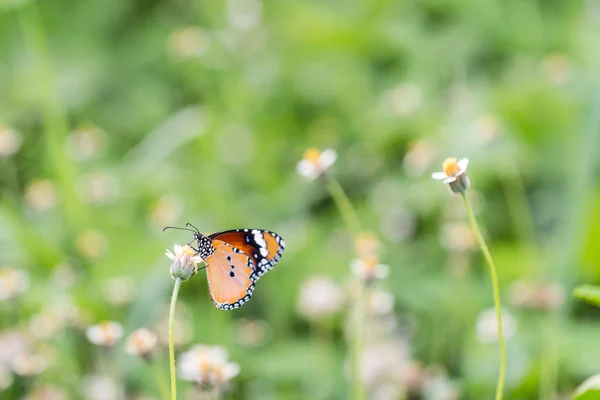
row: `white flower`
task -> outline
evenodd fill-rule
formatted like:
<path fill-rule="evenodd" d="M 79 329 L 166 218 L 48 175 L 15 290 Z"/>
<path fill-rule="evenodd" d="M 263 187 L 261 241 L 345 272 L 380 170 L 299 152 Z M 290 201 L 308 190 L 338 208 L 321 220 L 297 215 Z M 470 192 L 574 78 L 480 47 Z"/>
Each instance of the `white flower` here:
<path fill-rule="evenodd" d="M 118 322 L 110 321 L 104 321 L 98 324 L 90 326 L 86 331 L 86 335 L 89 341 L 92 343 L 100 346 L 109 347 L 113 346 L 116 342 L 120 340 L 123 335 L 123 330 L 122 326 Z"/>
<path fill-rule="evenodd" d="M 22 400 L 67 400 L 68 398 L 66 393 L 61 389 L 57 387 L 50 384 L 46 384 L 41 386 L 37 386 L 34 390 L 28 393 Z"/>
<path fill-rule="evenodd" d="M 0 365 L 0 391 L 2 391 L 8 388 L 12 385 L 13 381 L 13 377 L 9 370 L 1 364 Z"/>
<path fill-rule="evenodd" d="M 40 354 L 31 353 L 33 354 L 20 354 L 16 356 L 12 359 L 10 363 L 12 371 L 16 374 L 21 376 L 28 377 L 37 375 L 44 371 L 48 366 L 48 362 L 47 358 Z"/>
<path fill-rule="evenodd" d="M 476 324 L 476 334 L 479 341 L 483 343 L 498 342 L 498 327 L 495 309 L 491 308 L 482 311 L 478 317 Z M 502 308 L 502 321 L 503 335 L 506 340 L 510 339 L 516 332 L 516 319 L 506 310 Z"/>
<path fill-rule="evenodd" d="M 432 179 L 438 180 L 442 180 L 446 184 L 454 182 L 466 172 L 469 162 L 468 158 L 447 158 L 443 163 L 443 172 L 434 172 L 432 175 Z"/>
<path fill-rule="evenodd" d="M 389 274 L 389 266 L 384 264 L 379 264 L 377 258 L 372 258 L 360 259 L 356 259 L 351 262 L 351 266 L 350 268 L 352 273 L 359 278 L 366 281 L 370 281 L 378 279 L 382 279 L 386 278 Z"/>
<path fill-rule="evenodd" d="M 4 301 L 12 299 L 25 292 L 29 288 L 30 284 L 29 276 L 26 271 L 9 267 L 2 267 L 0 270 L 0 301 Z"/>
<path fill-rule="evenodd" d="M 108 400 L 123 399 L 125 394 L 123 386 L 117 381 L 111 377 L 99 375 L 84 377 L 82 391 L 86 400 Z"/>
<path fill-rule="evenodd" d="M 174 254 L 167 250 L 165 255 L 173 261 L 170 271 L 173 278 L 179 277 L 184 281 L 188 280 L 193 275 L 197 272 L 197 264 L 204 261 L 189 245 L 181 246 L 175 243 L 174 248 Z"/>
<path fill-rule="evenodd" d="M 24 199 L 29 208 L 36 212 L 43 212 L 54 208 L 57 202 L 57 194 L 56 185 L 50 180 L 43 180 L 35 179 L 25 188 Z"/>
<path fill-rule="evenodd" d="M 103 293 L 108 303 L 114 306 L 124 306 L 130 303 L 135 296 L 136 289 L 135 282 L 131 278 L 124 276 L 119 276 L 107 280 L 103 285 Z"/>
<path fill-rule="evenodd" d="M 343 291 L 336 282 L 329 278 L 325 277 L 313 277 L 305 281 L 301 286 L 298 301 L 298 312 L 302 315 L 308 318 L 317 318 L 333 314 L 340 310 L 344 302 Z"/>
<path fill-rule="evenodd" d="M 150 357 L 156 346 L 157 342 L 157 336 L 153 333 L 147 329 L 143 328 L 135 331 L 128 336 L 125 348 L 125 351 L 129 354 L 146 358 Z"/>
<path fill-rule="evenodd" d="M 212 391 L 219 391 L 225 388 L 232 378 L 238 375 L 240 371 L 240 366 L 236 363 L 228 362 L 228 354 L 226 349 L 220 346 L 197 345 L 181 355 L 178 365 L 179 375 L 183 380 L 195 382 L 199 390 Z"/>
<path fill-rule="evenodd" d="M 337 158 L 337 152 L 333 149 L 327 149 L 322 152 L 320 150 L 313 148 L 309 148 L 305 153 L 303 159 L 299 161 L 296 167 L 297 171 L 301 176 L 311 180 L 313 180 L 319 177 L 329 169 L 335 162 Z"/>
<path fill-rule="evenodd" d="M 11 128 L 6 126 L 0 126 L 0 156 L 5 157 L 11 156 L 17 152 L 21 146 L 22 142 L 22 138 L 18 132 Z"/>

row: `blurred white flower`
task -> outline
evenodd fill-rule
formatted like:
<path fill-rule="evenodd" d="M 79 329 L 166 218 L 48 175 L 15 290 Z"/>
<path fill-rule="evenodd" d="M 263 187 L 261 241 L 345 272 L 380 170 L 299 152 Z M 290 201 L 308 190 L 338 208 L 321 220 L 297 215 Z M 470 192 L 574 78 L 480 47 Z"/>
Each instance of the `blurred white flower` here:
<path fill-rule="evenodd" d="M 15 298 L 29 289 L 30 285 L 30 281 L 28 273 L 24 270 L 5 266 L 0 268 L 0 301 L 7 301 Z"/>
<path fill-rule="evenodd" d="M 515 306 L 537 310 L 546 311 L 558 309 L 564 304 L 565 298 L 565 290 L 562 285 L 555 283 L 529 283 L 522 281 L 516 281 L 509 289 L 509 300 L 511 304 Z"/>
<path fill-rule="evenodd" d="M 299 161 L 296 167 L 297 171 L 301 176 L 310 180 L 314 180 L 324 174 L 335 162 L 337 158 L 337 152 L 333 149 L 327 149 L 322 152 L 320 150 L 313 148 L 309 148 L 305 153 L 302 160 Z"/>
<path fill-rule="evenodd" d="M 495 115 L 490 114 L 486 114 L 479 117 L 474 121 L 472 125 L 472 129 L 477 137 L 486 143 L 490 143 L 502 136 L 502 127 L 501 123 Z"/>
<path fill-rule="evenodd" d="M 136 293 L 136 287 L 132 278 L 123 276 L 119 276 L 107 280 L 103 285 L 103 294 L 109 304 L 120 307 L 131 303 Z"/>
<path fill-rule="evenodd" d="M 481 312 L 477 319 L 476 326 L 476 335 L 478 340 L 483 343 L 498 342 L 498 329 L 497 318 L 494 307 Z M 517 327 L 516 319 L 505 309 L 502 309 L 502 321 L 503 335 L 505 340 L 510 339 L 515 334 Z"/>
<path fill-rule="evenodd" d="M 6 126 L 0 125 L 0 157 L 7 157 L 12 155 L 16 153 L 20 148 L 22 143 L 22 139 L 19 133 L 13 129 Z"/>
<path fill-rule="evenodd" d="M 99 128 L 90 124 L 86 124 L 73 131 L 66 139 L 66 151 L 73 160 L 81 162 L 90 160 L 98 157 L 102 152 L 105 146 L 105 133 Z"/>
<path fill-rule="evenodd" d="M 431 167 L 437 156 L 437 149 L 431 141 L 423 139 L 419 139 L 409 144 L 408 150 L 403 159 L 403 168 L 406 174 L 411 177 L 420 177 Z"/>
<path fill-rule="evenodd" d="M 68 400 L 68 397 L 64 390 L 50 384 L 43 384 L 45 385 L 38 386 L 21 399 L 23 400 Z"/>
<path fill-rule="evenodd" d="M 11 373 L 4 365 L 0 364 L 0 392 L 8 388 L 12 385 L 14 379 Z"/>
<path fill-rule="evenodd" d="M 360 364 L 360 375 L 368 391 L 386 384 L 393 383 L 399 385 L 403 384 L 403 376 L 411 364 L 408 347 L 404 341 L 397 340 L 376 343 L 365 346 L 362 352 Z"/>
<path fill-rule="evenodd" d="M 53 308 L 47 307 L 32 317 L 29 323 L 30 332 L 38 339 L 49 339 L 55 336 L 64 325 L 64 321 L 58 313 Z"/>
<path fill-rule="evenodd" d="M 171 275 L 174 279 L 178 277 L 185 281 L 189 279 L 193 275 L 197 273 L 197 264 L 204 261 L 201 256 L 200 256 L 187 244 L 183 246 L 176 244 L 174 246 L 174 254 L 167 249 L 165 255 L 173 261 L 170 270 Z"/>
<path fill-rule="evenodd" d="M 400 117 L 405 117 L 410 115 L 417 111 L 422 102 L 422 92 L 420 87 L 412 83 L 403 83 L 387 91 L 385 94 L 386 103 L 388 111 L 393 115 Z"/>
<path fill-rule="evenodd" d="M 260 21 L 262 13 L 262 3 L 258 0 L 227 0 L 227 14 L 229 25 L 237 29 L 246 30 L 255 27 Z"/>
<path fill-rule="evenodd" d="M 471 227 L 467 223 L 461 222 L 446 222 L 441 226 L 440 239 L 441 245 L 448 250 L 459 252 L 467 252 L 476 249 L 478 246 L 475 235 Z"/>
<path fill-rule="evenodd" d="M 179 197 L 171 195 L 165 195 L 158 199 L 150 208 L 150 218 L 155 225 L 162 228 L 162 227 L 172 225 L 181 218 L 183 207 L 183 201 Z"/>
<path fill-rule="evenodd" d="M 551 83 L 558 86 L 563 85 L 568 82 L 572 74 L 571 62 L 567 55 L 560 53 L 552 53 L 543 58 L 541 65 L 543 71 Z"/>
<path fill-rule="evenodd" d="M 49 180 L 44 180 L 38 179 L 32 181 L 25 189 L 24 198 L 25 202 L 33 211 L 40 212 L 47 211 L 55 207 L 57 200 L 56 188 L 53 182 Z"/>
<path fill-rule="evenodd" d="M 213 392 L 219 392 L 225 389 L 231 380 L 240 373 L 240 366 L 236 363 L 228 362 L 228 354 L 225 348 L 218 346 L 214 346 L 196 345 L 181 355 L 179 359 L 178 366 L 179 375 L 181 379 L 196 383 L 198 389 L 202 391 Z"/>
<path fill-rule="evenodd" d="M 174 58 L 181 60 L 194 59 L 203 56 L 208 50 L 211 44 L 211 38 L 207 32 L 198 27 L 192 26 L 177 28 L 169 37 L 168 43 L 170 52 Z"/>
<path fill-rule="evenodd" d="M 81 180 L 79 186 L 79 192 L 82 199 L 89 204 L 100 205 L 108 204 L 116 199 L 119 191 L 117 177 L 112 173 L 106 170 L 100 170 L 84 175 Z"/>
<path fill-rule="evenodd" d="M 386 278 L 389 274 L 390 269 L 388 265 L 382 264 L 378 262 L 377 258 L 371 257 L 364 259 L 358 259 L 352 260 L 350 269 L 353 274 L 360 279 L 369 282 L 374 280 Z"/>
<path fill-rule="evenodd" d="M 60 264 L 55 265 L 52 271 L 52 280 L 54 284 L 63 288 L 69 288 L 74 285 L 77 278 L 73 267 L 69 264 L 65 262 L 58 263 Z"/>
<path fill-rule="evenodd" d="M 153 352 L 156 347 L 158 341 L 157 336 L 146 328 L 142 328 L 135 331 L 128 336 L 127 341 L 125 346 L 125 350 L 128 354 L 141 357 L 145 359 L 149 359 Z"/>
<path fill-rule="evenodd" d="M 32 350 L 33 341 L 26 331 L 10 330 L 12 331 L 3 331 L 0 335 L 0 366 L 9 366 L 12 359 L 19 355 L 28 353 Z"/>
<path fill-rule="evenodd" d="M 77 236 L 75 244 L 77 249 L 81 255 L 88 259 L 93 260 L 101 258 L 105 253 L 108 248 L 108 242 L 104 234 L 95 230 L 86 230 Z"/>
<path fill-rule="evenodd" d="M 125 394 L 124 388 L 122 384 L 111 377 L 99 375 L 92 375 L 84 378 L 82 385 L 82 391 L 86 400 L 110 400 L 123 399 Z"/>
<path fill-rule="evenodd" d="M 268 339 L 268 326 L 266 322 L 261 320 L 249 319 L 244 318 L 239 320 L 235 324 L 235 336 L 236 342 L 244 346 L 253 347 L 259 346 L 265 344 Z"/>
<path fill-rule="evenodd" d="M 103 321 L 96 325 L 89 326 L 86 331 L 86 335 L 89 341 L 94 344 L 105 347 L 111 347 L 123 337 L 123 329 L 120 323 L 113 321 Z"/>
<path fill-rule="evenodd" d="M 382 316 L 390 314 L 393 312 L 395 301 L 394 295 L 388 291 L 376 288 L 370 292 L 367 301 L 367 309 L 369 314 L 373 315 Z"/>
<path fill-rule="evenodd" d="M 41 354 L 37 353 L 22 353 L 24 354 L 19 354 L 12 358 L 10 365 L 13 372 L 18 375 L 26 377 L 34 376 L 39 374 L 45 370 L 48 366 L 49 361 L 46 357 Z"/>
<path fill-rule="evenodd" d="M 445 371 L 442 367 L 428 367 L 425 373 L 422 390 L 423 400 L 458 400 L 460 397 L 460 392 L 457 384 L 449 379 Z"/>
<path fill-rule="evenodd" d="M 344 301 L 343 291 L 339 285 L 331 278 L 315 276 L 305 281 L 301 284 L 297 306 L 298 312 L 305 317 L 311 319 L 318 318 L 331 315 L 339 311 L 343 305 Z"/>
<path fill-rule="evenodd" d="M 437 180 L 442 180 L 444 184 L 451 183 L 457 181 L 458 178 L 466 173 L 469 162 L 468 158 L 447 158 L 443 163 L 443 172 L 434 172 L 432 175 L 432 179 Z"/>

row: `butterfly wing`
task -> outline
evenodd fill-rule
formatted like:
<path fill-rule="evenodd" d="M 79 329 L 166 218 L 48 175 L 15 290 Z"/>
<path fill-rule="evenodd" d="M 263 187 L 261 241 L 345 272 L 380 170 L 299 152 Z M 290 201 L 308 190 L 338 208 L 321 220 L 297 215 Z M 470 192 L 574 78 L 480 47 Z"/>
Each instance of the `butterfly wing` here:
<path fill-rule="evenodd" d="M 211 298 L 216 306 L 221 309 L 228 310 L 238 308 L 251 298 L 255 283 L 258 278 L 254 269 L 254 264 L 250 257 L 238 248 L 229 243 L 219 240 L 213 240 L 212 244 L 214 251 L 211 255 L 206 258 L 207 270 L 207 276 Z"/>
<path fill-rule="evenodd" d="M 285 241 L 277 234 L 271 231 L 256 229 L 236 229 L 213 234 L 209 237 L 214 240 L 219 240 L 227 243 L 242 251 L 252 259 L 256 273 L 257 279 L 274 267 L 281 257 L 285 246 Z"/>

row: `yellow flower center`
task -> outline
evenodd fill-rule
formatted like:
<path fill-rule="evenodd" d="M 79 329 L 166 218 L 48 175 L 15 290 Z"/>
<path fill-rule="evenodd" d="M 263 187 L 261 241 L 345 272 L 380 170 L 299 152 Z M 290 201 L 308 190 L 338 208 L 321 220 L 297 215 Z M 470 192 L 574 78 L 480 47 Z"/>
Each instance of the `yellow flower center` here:
<path fill-rule="evenodd" d="M 320 156 L 321 156 L 321 151 L 315 148 L 309 148 L 304 154 L 304 159 L 308 160 L 310 162 L 315 165 L 318 165 Z"/>
<path fill-rule="evenodd" d="M 459 172 L 460 172 L 460 168 L 457 161 L 458 161 L 457 158 L 448 158 L 443 162 L 443 166 L 442 168 L 444 173 L 449 177 L 456 177 Z"/>
<path fill-rule="evenodd" d="M 192 257 L 196 255 L 196 253 L 190 246 L 186 245 L 182 247 L 182 254 L 186 256 Z"/>

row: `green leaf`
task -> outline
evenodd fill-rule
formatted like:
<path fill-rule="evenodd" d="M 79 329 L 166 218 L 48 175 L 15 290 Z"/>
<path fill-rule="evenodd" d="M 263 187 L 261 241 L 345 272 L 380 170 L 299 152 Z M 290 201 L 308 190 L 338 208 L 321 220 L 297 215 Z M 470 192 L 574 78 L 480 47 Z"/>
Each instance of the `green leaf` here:
<path fill-rule="evenodd" d="M 596 374 L 584 381 L 577 389 L 572 400 L 600 400 L 600 374 Z"/>
<path fill-rule="evenodd" d="M 600 308 L 600 287 L 596 286 L 588 285 L 581 285 L 574 290 L 573 295 L 577 298 L 587 302 Z"/>

